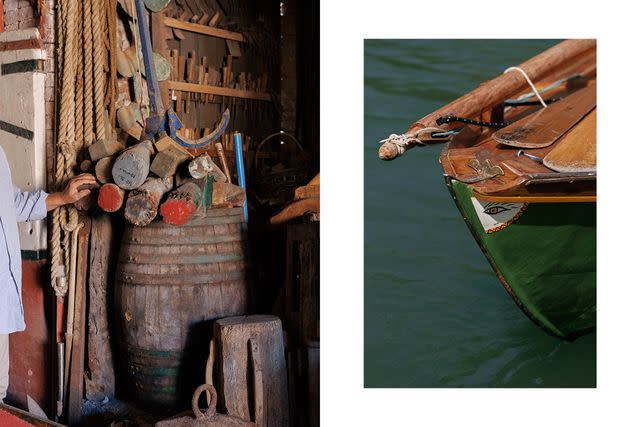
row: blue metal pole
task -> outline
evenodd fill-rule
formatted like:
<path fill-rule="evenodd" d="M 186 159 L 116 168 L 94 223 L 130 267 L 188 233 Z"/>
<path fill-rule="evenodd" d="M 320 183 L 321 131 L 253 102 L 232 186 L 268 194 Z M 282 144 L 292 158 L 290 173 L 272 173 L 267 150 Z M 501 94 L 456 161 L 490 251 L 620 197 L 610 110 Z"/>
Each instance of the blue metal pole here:
<path fill-rule="evenodd" d="M 238 182 L 239 186 L 245 190 L 245 199 L 243 207 L 245 222 L 248 223 L 248 211 L 246 191 L 246 186 L 244 164 L 243 158 L 242 143 L 242 136 L 239 132 L 235 132 L 233 136 L 236 160 L 236 166 L 238 178 Z"/>

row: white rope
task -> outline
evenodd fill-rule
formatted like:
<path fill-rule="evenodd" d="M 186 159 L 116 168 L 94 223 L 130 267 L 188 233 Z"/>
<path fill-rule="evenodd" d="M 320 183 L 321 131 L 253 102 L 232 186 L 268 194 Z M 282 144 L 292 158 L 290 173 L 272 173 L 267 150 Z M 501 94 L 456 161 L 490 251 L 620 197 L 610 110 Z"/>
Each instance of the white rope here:
<path fill-rule="evenodd" d="M 528 83 L 544 108 L 547 108 L 547 104 L 546 104 L 538 91 L 524 70 L 519 67 L 509 67 L 502 73 L 504 74 L 508 73 L 507 72 L 515 70 L 520 72 L 525 78 Z"/>
<path fill-rule="evenodd" d="M 396 145 L 398 156 L 403 155 L 410 143 L 420 144 L 424 141 L 419 138 L 420 134 L 427 131 L 432 132 L 447 132 L 442 129 L 434 127 L 425 127 L 411 134 L 404 134 L 400 135 L 394 134 L 390 134 L 388 138 L 379 141 L 380 144 L 389 143 Z"/>

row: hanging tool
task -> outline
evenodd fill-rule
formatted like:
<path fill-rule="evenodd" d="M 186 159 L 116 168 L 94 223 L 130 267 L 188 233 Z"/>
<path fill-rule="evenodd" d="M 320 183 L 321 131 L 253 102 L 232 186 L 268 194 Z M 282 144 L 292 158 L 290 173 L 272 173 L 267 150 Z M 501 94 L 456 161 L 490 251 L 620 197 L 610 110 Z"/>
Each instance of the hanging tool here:
<path fill-rule="evenodd" d="M 143 55 L 144 66 L 147 71 L 146 75 L 150 106 L 150 114 L 146 121 L 145 134 L 150 138 L 154 139 L 161 131 L 165 131 L 169 136 L 181 146 L 189 148 L 199 148 L 207 145 L 214 141 L 222 134 L 228 123 L 228 111 L 223 114 L 223 118 L 218 126 L 222 123 L 223 128 L 218 132 L 215 131 L 195 141 L 180 137 L 175 131 L 183 127 L 182 123 L 172 108 L 165 109 L 162 103 L 152 51 L 148 24 L 145 14 L 143 0 L 135 0 L 142 51 Z"/>
<path fill-rule="evenodd" d="M 243 158 L 242 145 L 242 136 L 239 132 L 235 132 L 233 136 L 235 150 L 236 160 L 236 168 L 238 179 L 238 183 L 240 187 L 244 190 L 246 195 L 246 186 L 244 166 Z M 243 208 L 245 223 L 248 223 L 248 211 L 247 202 L 245 197 Z"/>

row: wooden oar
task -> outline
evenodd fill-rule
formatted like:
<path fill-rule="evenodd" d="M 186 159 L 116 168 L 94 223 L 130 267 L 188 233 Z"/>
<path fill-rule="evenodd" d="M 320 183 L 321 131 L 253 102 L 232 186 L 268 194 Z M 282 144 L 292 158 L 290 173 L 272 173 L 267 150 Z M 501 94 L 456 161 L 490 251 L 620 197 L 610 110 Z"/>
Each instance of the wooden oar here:
<path fill-rule="evenodd" d="M 544 157 L 543 164 L 547 167 L 558 172 L 592 172 L 596 171 L 596 109 L 595 109 L 568 132 L 559 140 L 551 151 Z"/>
<path fill-rule="evenodd" d="M 473 118 L 499 104 L 508 98 L 529 87 L 528 83 L 518 71 L 511 71 L 481 85 L 477 88 L 447 105 L 426 116 L 410 126 L 405 135 L 410 135 L 426 128 L 437 127 L 436 120 L 441 117 L 448 115 L 454 115 L 460 117 Z M 587 40 L 574 39 L 564 41 L 521 64 L 519 67 L 523 69 L 534 83 L 560 67 L 567 67 L 583 56 L 595 51 L 596 45 L 596 40 Z M 402 150 L 392 141 L 385 142 L 379 149 L 379 157 L 383 160 L 392 160 L 401 155 L 404 151 L 417 145 L 419 141 L 409 140 Z M 426 140 L 430 139 L 430 132 L 423 132 L 417 136 Z M 449 130 L 457 125 L 456 124 L 439 126 L 445 130 Z"/>
<path fill-rule="evenodd" d="M 592 85 L 574 93 L 559 101 L 510 125 L 495 132 L 492 137 L 502 144 L 522 148 L 542 148 L 551 145 L 596 107 L 596 85 Z"/>

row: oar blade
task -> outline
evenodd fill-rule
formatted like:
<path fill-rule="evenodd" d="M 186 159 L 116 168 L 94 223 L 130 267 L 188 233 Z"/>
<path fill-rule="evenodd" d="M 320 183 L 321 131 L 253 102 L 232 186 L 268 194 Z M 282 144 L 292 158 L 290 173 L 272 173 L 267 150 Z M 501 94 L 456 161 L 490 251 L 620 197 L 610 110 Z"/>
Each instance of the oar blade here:
<path fill-rule="evenodd" d="M 546 108 L 530 115 L 494 133 L 493 138 L 501 144 L 521 148 L 543 148 L 551 145 L 596 107 L 596 85 L 591 85 L 572 94 L 561 100 L 550 105 Z"/>
<path fill-rule="evenodd" d="M 591 112 L 559 140 L 554 147 L 544 158 L 543 162 L 546 167 L 558 172 L 596 172 L 596 108 Z"/>

